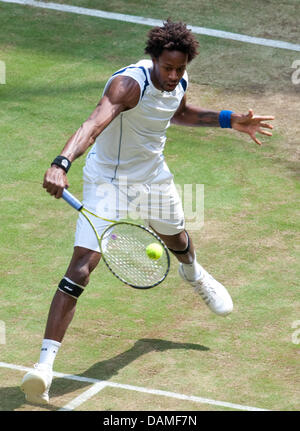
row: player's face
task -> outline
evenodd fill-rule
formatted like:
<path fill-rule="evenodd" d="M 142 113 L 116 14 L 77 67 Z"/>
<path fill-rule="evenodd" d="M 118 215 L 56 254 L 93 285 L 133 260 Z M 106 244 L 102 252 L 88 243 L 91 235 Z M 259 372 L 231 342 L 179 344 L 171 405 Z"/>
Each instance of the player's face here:
<path fill-rule="evenodd" d="M 188 55 L 182 52 L 174 50 L 173 51 L 165 49 L 162 53 L 158 58 L 152 58 L 153 62 L 153 68 L 151 74 L 151 78 L 154 86 L 160 90 L 170 92 L 174 90 L 179 83 L 185 72 L 188 61 Z"/>

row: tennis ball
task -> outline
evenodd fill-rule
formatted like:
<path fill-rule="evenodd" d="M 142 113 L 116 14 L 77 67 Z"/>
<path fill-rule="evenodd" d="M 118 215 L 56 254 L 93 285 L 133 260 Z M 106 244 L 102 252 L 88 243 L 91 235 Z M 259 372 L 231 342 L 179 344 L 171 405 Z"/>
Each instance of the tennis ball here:
<path fill-rule="evenodd" d="M 150 243 L 146 248 L 146 252 L 148 257 L 151 259 L 157 260 L 158 259 L 162 256 L 163 252 L 163 248 L 160 244 L 154 243 Z"/>

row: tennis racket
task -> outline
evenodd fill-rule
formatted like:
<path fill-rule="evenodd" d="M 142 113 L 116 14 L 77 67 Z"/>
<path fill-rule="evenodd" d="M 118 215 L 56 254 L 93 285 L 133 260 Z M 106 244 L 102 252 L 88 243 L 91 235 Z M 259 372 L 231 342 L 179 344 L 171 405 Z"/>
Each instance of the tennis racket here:
<path fill-rule="evenodd" d="M 67 203 L 84 216 L 89 223 L 97 238 L 102 256 L 103 260 L 110 271 L 115 276 L 124 283 L 134 288 L 141 289 L 148 289 L 158 285 L 165 279 L 169 271 L 170 265 L 170 258 L 168 250 L 163 241 L 151 230 L 144 226 L 126 221 L 115 221 L 104 218 L 87 210 L 80 201 L 67 190 L 64 189 L 62 197 Z M 100 236 L 88 215 L 92 215 L 110 223 Z M 146 249 L 149 244 L 159 244 L 162 248 L 162 255 L 157 259 L 151 259 L 147 254 Z"/>

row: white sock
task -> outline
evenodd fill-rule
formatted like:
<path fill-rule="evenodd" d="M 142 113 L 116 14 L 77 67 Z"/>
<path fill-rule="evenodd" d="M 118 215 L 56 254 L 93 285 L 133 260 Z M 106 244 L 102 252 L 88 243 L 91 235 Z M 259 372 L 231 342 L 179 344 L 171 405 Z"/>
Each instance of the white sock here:
<path fill-rule="evenodd" d="M 42 343 L 42 345 L 40 355 L 39 363 L 47 364 L 51 369 L 53 368 L 53 364 L 57 353 L 58 353 L 59 348 L 61 345 L 61 343 L 53 340 L 48 339 L 44 339 Z"/>
<path fill-rule="evenodd" d="M 201 266 L 197 261 L 196 256 L 192 264 L 188 264 L 182 263 L 184 273 L 186 277 L 189 281 L 193 281 L 198 279 L 200 276 L 202 271 L 202 267 Z"/>

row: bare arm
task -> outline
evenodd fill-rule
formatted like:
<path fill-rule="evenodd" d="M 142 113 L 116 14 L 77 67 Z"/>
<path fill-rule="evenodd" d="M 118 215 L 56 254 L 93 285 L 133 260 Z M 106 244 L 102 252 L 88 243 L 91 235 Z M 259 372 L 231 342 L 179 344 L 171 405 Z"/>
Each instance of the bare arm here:
<path fill-rule="evenodd" d="M 220 112 L 206 110 L 190 105 L 186 104 L 186 96 L 184 96 L 180 105 L 172 120 L 172 123 L 185 126 L 191 126 L 198 127 L 196 126 L 220 127 L 219 118 Z M 248 134 L 254 142 L 261 146 L 261 141 L 256 138 L 256 132 L 267 136 L 272 136 L 272 132 L 264 130 L 265 128 L 269 129 L 273 129 L 273 126 L 264 121 L 274 120 L 274 116 L 255 116 L 251 108 L 247 114 L 239 114 L 235 113 L 231 114 L 231 127 L 240 132 Z"/>
<path fill-rule="evenodd" d="M 202 126 L 207 127 L 219 127 L 219 122 L 218 118 L 219 116 L 219 112 L 215 111 L 206 110 L 186 103 L 186 96 L 184 96 L 178 109 L 171 121 L 174 124 L 185 126 L 189 126 L 200 127 Z"/>
<path fill-rule="evenodd" d="M 83 154 L 95 141 L 100 134 L 111 122 L 115 118 L 122 112 L 132 108 L 136 106 L 139 100 L 140 94 L 140 88 L 137 82 L 133 79 L 129 77 L 116 77 L 112 82 L 104 95 L 99 102 L 95 109 L 89 117 L 73 135 L 68 140 L 60 154 L 68 159 L 72 162 Z M 57 198 L 61 197 L 62 193 L 64 187 L 68 186 L 67 176 L 63 169 L 53 164 L 45 173 L 43 186 L 49 193 Z"/>

